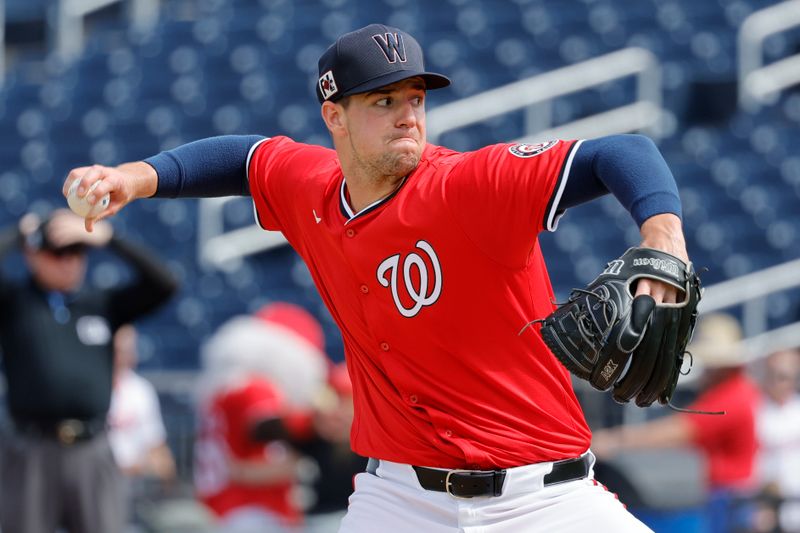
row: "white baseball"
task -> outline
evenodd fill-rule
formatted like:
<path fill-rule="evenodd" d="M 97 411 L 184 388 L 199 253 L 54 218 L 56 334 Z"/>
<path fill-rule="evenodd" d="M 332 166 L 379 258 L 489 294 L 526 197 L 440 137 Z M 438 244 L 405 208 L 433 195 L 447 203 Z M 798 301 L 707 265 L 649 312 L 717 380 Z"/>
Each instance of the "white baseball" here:
<path fill-rule="evenodd" d="M 68 191 L 67 200 L 69 206 L 72 211 L 78 215 L 85 218 L 92 218 L 100 214 L 110 204 L 110 195 L 107 193 L 92 206 L 86 199 L 99 184 L 101 180 L 96 181 L 89 189 L 84 197 L 78 197 L 76 193 L 81 180 L 80 178 L 72 183 Z"/>

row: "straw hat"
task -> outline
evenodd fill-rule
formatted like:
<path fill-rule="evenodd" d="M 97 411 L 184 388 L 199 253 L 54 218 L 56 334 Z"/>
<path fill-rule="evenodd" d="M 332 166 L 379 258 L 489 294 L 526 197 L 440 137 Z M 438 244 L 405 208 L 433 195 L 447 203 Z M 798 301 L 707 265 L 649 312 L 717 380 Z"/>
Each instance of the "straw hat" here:
<path fill-rule="evenodd" d="M 743 337 L 741 328 L 737 319 L 730 315 L 722 313 L 713 313 L 700 317 L 693 339 L 687 349 L 693 355 L 694 360 L 706 368 L 720 368 L 741 366 L 747 362 L 744 348 L 741 342 Z"/>

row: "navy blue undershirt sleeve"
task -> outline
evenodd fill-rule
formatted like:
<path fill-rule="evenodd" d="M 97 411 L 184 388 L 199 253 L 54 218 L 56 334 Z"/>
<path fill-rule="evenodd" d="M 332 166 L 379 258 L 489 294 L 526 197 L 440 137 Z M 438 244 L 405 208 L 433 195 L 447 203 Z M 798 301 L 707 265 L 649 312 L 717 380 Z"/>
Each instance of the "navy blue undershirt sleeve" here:
<path fill-rule="evenodd" d="M 640 227 L 646 219 L 658 214 L 672 213 L 680 217 L 682 213 L 680 199 L 674 178 L 666 162 L 651 139 L 641 135 L 614 135 L 583 141 L 576 151 L 562 197 L 557 208 L 562 211 L 611 192 L 630 213 Z"/>
<path fill-rule="evenodd" d="M 252 146 L 265 137 L 256 135 L 229 135 L 207 138 L 183 145 L 171 150 L 165 151 L 144 160 L 154 168 L 158 175 L 158 186 L 154 197 L 197 197 L 250 196 L 246 167 L 248 155 Z"/>

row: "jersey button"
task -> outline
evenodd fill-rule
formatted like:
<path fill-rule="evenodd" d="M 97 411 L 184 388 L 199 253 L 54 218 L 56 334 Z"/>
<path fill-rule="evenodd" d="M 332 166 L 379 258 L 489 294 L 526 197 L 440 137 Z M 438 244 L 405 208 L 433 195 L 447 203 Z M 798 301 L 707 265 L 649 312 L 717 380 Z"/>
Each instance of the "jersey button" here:
<path fill-rule="evenodd" d="M 390 347 L 388 343 L 384 342 L 380 344 L 380 348 L 384 351 L 389 351 Z"/>
<path fill-rule="evenodd" d="M 409 400 L 413 403 L 418 403 L 418 397 L 415 395 L 411 395 L 409 398 Z"/>
<path fill-rule="evenodd" d="M 367 285 L 363 284 L 362 284 L 360 288 L 361 292 L 364 294 L 365 294 L 369 293 L 369 289 Z"/>
<path fill-rule="evenodd" d="M 351 229 L 347 229 L 345 233 L 347 237 L 349 237 L 351 238 L 355 236 L 355 230 Z"/>
<path fill-rule="evenodd" d="M 444 433 L 446 437 L 451 437 L 453 436 L 453 432 L 450 430 L 446 430 Z"/>

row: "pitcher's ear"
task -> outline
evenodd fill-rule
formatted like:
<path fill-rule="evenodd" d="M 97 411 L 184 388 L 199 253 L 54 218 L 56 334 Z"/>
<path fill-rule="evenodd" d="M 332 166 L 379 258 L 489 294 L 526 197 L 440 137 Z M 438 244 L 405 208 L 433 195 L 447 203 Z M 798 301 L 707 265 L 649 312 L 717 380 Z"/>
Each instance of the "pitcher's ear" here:
<path fill-rule="evenodd" d="M 324 101 L 321 107 L 321 114 L 326 126 L 332 133 L 336 130 L 343 128 L 346 122 L 346 118 L 344 115 L 344 108 L 342 105 L 328 101 Z"/>

